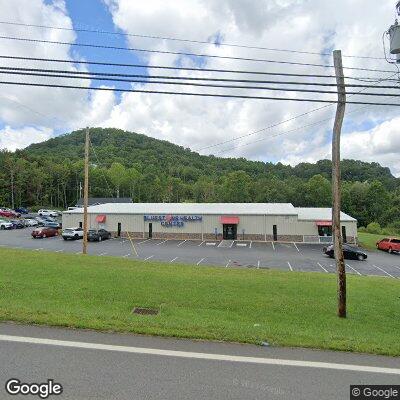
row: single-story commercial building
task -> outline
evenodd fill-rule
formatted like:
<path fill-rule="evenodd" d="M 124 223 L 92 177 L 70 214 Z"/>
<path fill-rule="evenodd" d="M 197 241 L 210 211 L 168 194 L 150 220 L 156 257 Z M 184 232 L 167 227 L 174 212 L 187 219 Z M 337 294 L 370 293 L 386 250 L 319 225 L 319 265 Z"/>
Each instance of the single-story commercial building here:
<path fill-rule="evenodd" d="M 273 241 L 308 242 L 314 243 L 331 241 L 332 229 L 331 208 L 297 208 L 289 203 L 130 203 L 111 203 L 88 207 L 89 228 L 98 229 L 102 228 L 112 232 L 117 236 L 125 236 L 127 232 L 132 238 L 177 239 L 188 239 L 211 240 L 215 239 L 238 240 Z M 357 220 L 341 212 L 342 235 L 345 242 L 355 242 L 357 237 Z M 63 227 L 73 227 L 82 226 L 83 220 L 83 208 L 63 212 Z"/>

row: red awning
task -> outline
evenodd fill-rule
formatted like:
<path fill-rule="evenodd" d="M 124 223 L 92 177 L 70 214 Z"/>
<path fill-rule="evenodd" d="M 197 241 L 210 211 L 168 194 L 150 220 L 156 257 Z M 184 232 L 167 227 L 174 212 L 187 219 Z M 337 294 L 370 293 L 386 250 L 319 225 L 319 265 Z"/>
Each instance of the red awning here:
<path fill-rule="evenodd" d="M 332 226 L 332 221 L 316 221 L 316 225 L 319 226 Z"/>
<path fill-rule="evenodd" d="M 105 223 L 106 219 L 106 215 L 98 215 L 96 218 L 96 222 L 101 223 Z"/>
<path fill-rule="evenodd" d="M 220 218 L 220 222 L 223 224 L 239 224 L 239 217 L 235 216 L 221 216 Z"/>

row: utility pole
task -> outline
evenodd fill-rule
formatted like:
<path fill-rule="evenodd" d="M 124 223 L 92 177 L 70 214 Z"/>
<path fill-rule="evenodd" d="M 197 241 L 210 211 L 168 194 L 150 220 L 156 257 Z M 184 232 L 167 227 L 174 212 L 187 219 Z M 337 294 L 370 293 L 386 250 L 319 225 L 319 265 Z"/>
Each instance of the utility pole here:
<path fill-rule="evenodd" d="M 89 180 L 89 145 L 90 141 L 89 136 L 89 128 L 86 128 L 85 145 L 85 149 L 84 172 L 84 202 L 83 225 L 83 254 L 87 254 L 87 244 L 88 222 L 88 217 L 87 213 L 88 205 Z"/>
<path fill-rule="evenodd" d="M 12 166 L 10 173 L 11 173 L 11 206 L 14 211 L 15 206 L 14 195 L 14 170 Z"/>
<path fill-rule="evenodd" d="M 335 261 L 336 263 L 338 289 L 337 287 L 338 303 L 337 315 L 341 318 L 346 318 L 346 274 L 343 254 L 340 219 L 341 199 L 340 153 L 340 139 L 346 104 L 346 93 L 342 62 L 341 50 L 334 50 L 333 55 L 338 95 L 338 100 L 332 139 L 332 196 L 333 200 L 332 209 L 332 217 L 333 239 Z"/>

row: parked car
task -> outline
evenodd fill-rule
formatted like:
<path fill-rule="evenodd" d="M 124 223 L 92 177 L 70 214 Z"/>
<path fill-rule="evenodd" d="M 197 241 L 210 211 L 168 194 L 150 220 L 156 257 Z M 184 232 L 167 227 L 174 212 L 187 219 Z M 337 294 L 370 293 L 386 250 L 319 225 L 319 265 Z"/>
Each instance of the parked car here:
<path fill-rule="evenodd" d="M 88 233 L 88 241 L 99 241 L 106 240 L 111 238 L 111 233 L 106 230 L 102 229 L 98 229 L 100 230 L 89 230 Z"/>
<path fill-rule="evenodd" d="M 11 224 L 12 222 L 13 228 L 14 229 L 21 229 L 25 228 L 25 225 L 22 220 L 10 220 Z"/>
<path fill-rule="evenodd" d="M 395 252 L 400 252 L 400 239 L 394 238 L 384 238 L 376 243 L 376 245 L 377 249 L 387 251 L 390 253 Z"/>
<path fill-rule="evenodd" d="M 58 235 L 58 230 L 54 228 L 48 227 L 41 227 L 33 230 L 31 234 L 33 238 L 42 238 L 53 237 Z"/>
<path fill-rule="evenodd" d="M 56 217 L 60 214 L 57 211 L 53 210 L 42 209 L 38 211 L 38 215 L 42 217 L 45 216 L 52 217 Z"/>
<path fill-rule="evenodd" d="M 42 217 L 35 217 L 34 219 L 37 221 L 39 226 L 43 226 L 44 223 L 48 222 L 48 220 Z"/>
<path fill-rule="evenodd" d="M 6 208 L 1 208 L 0 211 L 0 217 L 13 218 L 15 218 L 19 216 L 18 214 L 11 210 Z"/>
<path fill-rule="evenodd" d="M 63 239 L 66 240 L 75 240 L 83 238 L 83 229 L 81 228 L 67 228 L 63 230 L 62 235 Z"/>
<path fill-rule="evenodd" d="M 13 224 L 10 222 L 3 219 L 0 219 L 0 229 L 2 230 L 9 229 L 13 229 Z"/>
<path fill-rule="evenodd" d="M 21 214 L 19 215 L 24 214 L 29 214 L 29 210 L 27 208 L 21 207 L 17 207 L 19 208 L 15 208 L 14 212 L 15 210 L 15 212 Z"/>
<path fill-rule="evenodd" d="M 367 259 L 367 254 L 358 248 L 347 244 L 343 244 L 343 254 L 345 259 L 355 259 L 361 261 Z M 333 244 L 323 248 L 323 252 L 327 255 L 332 258 L 334 258 L 334 248 Z"/>
<path fill-rule="evenodd" d="M 60 222 L 54 221 L 55 222 L 51 221 L 47 221 L 43 223 L 43 226 L 46 227 L 51 227 L 57 229 L 61 229 L 62 225 Z"/>
<path fill-rule="evenodd" d="M 34 227 L 39 225 L 37 224 L 39 224 L 37 220 L 32 218 L 28 218 L 23 221 L 25 221 L 25 225 L 29 227 Z"/>

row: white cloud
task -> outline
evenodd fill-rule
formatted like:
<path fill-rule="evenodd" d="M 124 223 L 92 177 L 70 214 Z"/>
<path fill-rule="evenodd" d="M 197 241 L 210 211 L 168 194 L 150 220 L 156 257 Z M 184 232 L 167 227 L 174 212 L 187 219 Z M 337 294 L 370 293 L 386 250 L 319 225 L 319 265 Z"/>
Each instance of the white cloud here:
<path fill-rule="evenodd" d="M 50 139 L 52 136 L 53 132 L 51 129 L 43 127 L 39 128 L 31 127 L 24 127 L 20 129 L 14 129 L 9 126 L 7 126 L 0 130 L 0 148 L 5 148 L 12 151 L 23 148 L 33 143 L 38 143 Z"/>

